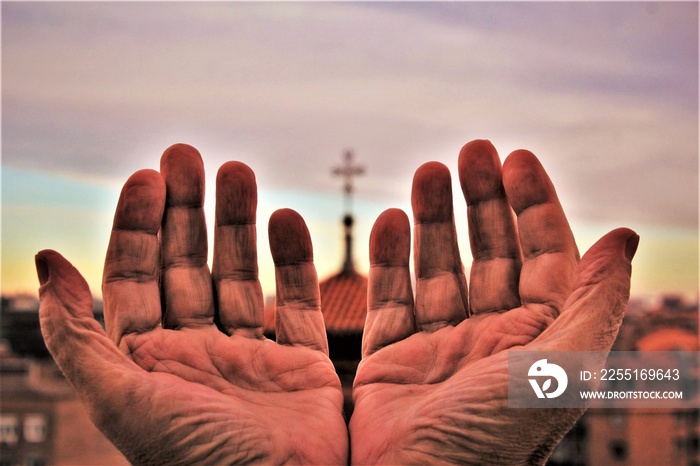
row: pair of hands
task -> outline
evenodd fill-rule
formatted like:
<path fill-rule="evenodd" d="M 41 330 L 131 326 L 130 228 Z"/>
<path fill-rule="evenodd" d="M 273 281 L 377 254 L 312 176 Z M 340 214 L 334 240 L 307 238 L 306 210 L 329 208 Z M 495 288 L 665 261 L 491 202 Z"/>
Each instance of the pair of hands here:
<path fill-rule="evenodd" d="M 468 210 L 472 263 L 469 289 L 458 251 L 448 168 L 435 162 L 420 166 L 413 181 L 415 300 L 409 271 L 410 223 L 404 212 L 390 208 L 378 218 L 371 233 L 368 308 L 360 366 L 354 383 L 354 414 L 347 425 L 343 417 L 341 385 L 330 361 L 309 234 L 302 218 L 292 210 L 279 210 L 270 217 L 269 235 L 277 282 L 276 343 L 263 337 L 263 296 L 257 276 L 256 229 L 256 184 L 253 172 L 242 163 L 228 162 L 218 170 L 214 256 L 211 274 L 207 265 L 207 241 L 203 210 L 204 174 L 200 153 L 186 145 L 171 146 L 161 158 L 161 171 L 141 170 L 128 179 L 120 196 L 105 264 L 103 290 L 106 333 L 93 318 L 91 292 L 79 272 L 57 252 L 46 250 L 36 256 L 40 287 L 42 331 L 49 350 L 86 405 L 95 423 L 133 464 L 230 464 L 246 462 L 335 464 L 404 463 L 541 464 L 583 411 L 579 409 L 525 410 L 507 408 L 507 350 L 610 350 L 622 319 L 629 292 L 630 264 L 640 238 L 629 229 L 617 229 L 601 238 L 580 261 L 576 244 L 550 180 L 534 155 L 522 150 L 510 155 L 502 168 L 496 151 L 488 141 L 472 141 L 461 150 L 458 171 Z"/>

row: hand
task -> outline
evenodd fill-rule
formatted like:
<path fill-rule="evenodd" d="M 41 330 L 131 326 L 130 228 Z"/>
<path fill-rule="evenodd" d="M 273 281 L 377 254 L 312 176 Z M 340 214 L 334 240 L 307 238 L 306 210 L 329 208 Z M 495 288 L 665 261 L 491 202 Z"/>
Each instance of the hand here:
<path fill-rule="evenodd" d="M 468 207 L 469 233 L 473 257 L 469 293 L 458 250 L 453 215 L 450 176 L 446 167 L 435 162 L 421 166 L 414 176 L 412 196 L 415 238 L 416 297 L 414 302 L 409 271 L 410 228 L 406 214 L 395 209 L 384 212 L 375 223 L 370 240 L 369 308 L 363 339 L 363 356 L 354 384 L 355 409 L 350 424 L 352 463 L 426 464 L 438 463 L 480 464 L 541 464 L 547 459 L 556 444 L 582 414 L 583 409 L 508 409 L 507 404 L 507 349 L 550 350 L 609 350 L 622 320 L 629 292 L 630 264 L 640 238 L 630 230 L 620 228 L 604 236 L 579 260 L 576 244 L 552 184 L 536 157 L 525 150 L 510 154 L 502 168 L 494 147 L 486 141 L 475 141 L 463 147 L 459 161 L 459 176 Z"/>
<path fill-rule="evenodd" d="M 88 286 L 77 270 L 56 252 L 43 250 L 36 259 L 40 280 L 41 324 L 46 344 L 64 374 L 72 382 L 96 424 L 133 464 L 230 464 L 253 461 L 267 464 L 294 463 L 338 464 L 348 462 L 347 428 L 342 413 L 343 398 L 339 381 L 329 358 L 310 239 L 302 217 L 290 210 L 277 211 L 269 221 L 270 244 L 276 267 L 277 295 L 277 343 L 263 338 L 263 296 L 257 276 L 255 217 L 257 197 L 254 174 L 247 166 L 232 161 L 222 166 L 218 174 L 213 274 L 208 271 L 206 231 L 202 206 L 204 178 L 202 159 L 194 148 L 177 144 L 166 151 L 161 161 L 161 173 L 148 170 L 136 172 L 125 184 L 118 205 L 105 265 L 103 287 L 106 334 L 92 316 L 92 300 Z"/>

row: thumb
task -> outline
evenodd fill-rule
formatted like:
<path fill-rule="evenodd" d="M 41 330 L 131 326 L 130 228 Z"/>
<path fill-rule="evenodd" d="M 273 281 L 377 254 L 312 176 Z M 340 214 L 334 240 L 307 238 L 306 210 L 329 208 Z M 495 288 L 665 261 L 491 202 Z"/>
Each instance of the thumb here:
<path fill-rule="evenodd" d="M 38 275 L 41 285 L 39 290 L 40 304 L 40 324 L 43 337 L 50 353 L 67 379 L 72 383 L 81 396 L 99 391 L 104 383 L 109 383 L 106 377 L 111 370 L 128 364 L 128 360 L 116 347 L 92 315 L 92 297 L 86 281 L 73 265 L 57 252 L 50 250 L 43 250 L 36 255 L 35 260 Z"/>
<path fill-rule="evenodd" d="M 631 262 L 638 245 L 639 237 L 632 229 L 620 228 L 610 232 L 597 241 L 585 254 L 578 265 L 574 290 L 565 303 L 561 315 L 535 341 L 533 346 L 543 349 L 566 351 L 608 351 L 614 342 L 626 310 L 630 290 Z"/>

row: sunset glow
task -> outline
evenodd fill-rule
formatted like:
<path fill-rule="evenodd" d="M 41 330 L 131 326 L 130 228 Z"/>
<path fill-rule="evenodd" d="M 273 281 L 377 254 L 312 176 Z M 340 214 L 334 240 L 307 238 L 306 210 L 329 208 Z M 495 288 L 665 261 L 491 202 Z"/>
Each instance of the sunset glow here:
<path fill-rule="evenodd" d="M 161 152 L 176 141 L 190 143 L 201 151 L 208 174 L 207 213 L 213 225 L 214 180 L 218 166 L 230 159 L 242 160 L 254 169 L 260 189 L 258 219 L 260 273 L 266 295 L 274 292 L 273 269 L 266 238 L 267 220 L 275 208 L 292 207 L 305 217 L 314 241 L 316 264 L 320 278 L 338 271 L 343 255 L 341 182 L 330 173 L 349 147 L 368 173 L 356 182 L 355 262 L 364 274 L 368 267 L 368 237 L 374 220 L 385 208 L 398 207 L 410 212 L 410 181 L 417 166 L 432 159 L 446 163 L 455 177 L 460 146 L 474 138 L 490 138 L 504 159 L 512 149 L 527 148 L 537 154 L 555 183 L 582 252 L 607 231 L 618 226 L 629 226 L 642 236 L 633 271 L 632 295 L 648 296 L 673 292 L 698 297 L 698 3 L 557 3 L 318 3 L 2 2 L 2 293 L 35 292 L 37 285 L 33 254 L 46 247 L 61 251 L 85 275 L 94 294 L 99 296 L 102 265 L 120 185 L 138 168 L 157 168 Z M 465 267 L 470 264 L 465 205 L 455 181 L 455 209 Z"/>

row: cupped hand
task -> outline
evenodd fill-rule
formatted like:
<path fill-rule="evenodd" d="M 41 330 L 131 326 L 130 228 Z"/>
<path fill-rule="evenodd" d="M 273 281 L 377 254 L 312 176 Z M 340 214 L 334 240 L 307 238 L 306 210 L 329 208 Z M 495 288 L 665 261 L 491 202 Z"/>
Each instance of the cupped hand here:
<path fill-rule="evenodd" d="M 632 257 L 639 239 L 630 229 L 616 229 L 599 240 L 580 260 L 574 239 L 550 179 L 534 155 L 524 150 L 512 153 L 502 167 L 495 149 L 488 141 L 472 141 L 461 150 L 458 173 L 468 207 L 469 235 L 473 258 L 468 289 L 458 249 L 453 214 L 450 175 L 446 167 L 436 162 L 423 165 L 415 174 L 412 193 L 414 219 L 416 291 L 414 300 L 409 270 L 410 224 L 404 212 L 389 209 L 379 217 L 371 233 L 368 314 L 363 337 L 363 356 L 354 384 L 355 409 L 350 424 L 352 462 L 356 464 L 421 464 L 444 463 L 475 464 L 541 464 L 582 413 L 583 409 L 508 409 L 507 350 L 610 350 L 628 300 Z"/>
<path fill-rule="evenodd" d="M 218 173 L 213 273 L 207 267 L 207 239 L 203 211 L 204 171 L 200 153 L 187 145 L 174 145 L 161 158 L 161 172 L 146 170 L 135 173 L 125 184 L 118 204 L 105 265 L 103 287 L 106 334 L 93 318 L 91 293 L 84 279 L 70 263 L 54 251 L 41 251 L 36 259 L 41 286 L 41 327 L 49 350 L 89 410 L 94 422 L 133 464 L 235 464 L 243 462 L 339 464 L 348 462 L 347 428 L 342 415 L 342 389 L 329 357 L 309 234 L 301 217 L 291 210 L 277 211 L 270 220 L 269 233 L 277 280 L 276 343 L 263 337 L 263 297 L 257 274 L 255 215 L 257 197 L 254 173 L 245 165 L 233 161 L 223 165 Z"/>

